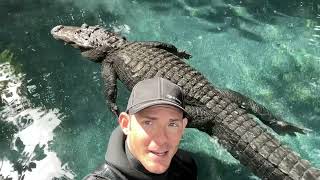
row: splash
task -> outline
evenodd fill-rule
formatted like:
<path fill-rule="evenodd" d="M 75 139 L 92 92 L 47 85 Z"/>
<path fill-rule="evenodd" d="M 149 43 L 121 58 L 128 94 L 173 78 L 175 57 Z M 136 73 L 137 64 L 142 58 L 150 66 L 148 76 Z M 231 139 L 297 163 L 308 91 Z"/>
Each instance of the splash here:
<path fill-rule="evenodd" d="M 6 123 L 12 124 L 11 128 L 17 128 L 18 132 L 14 134 L 10 144 L 4 144 L 9 147 L 8 149 L 7 156 L 0 160 L 0 180 L 5 178 L 32 180 L 41 177 L 44 179 L 51 179 L 55 177 L 63 177 L 66 179 L 73 179 L 75 175 L 68 167 L 68 164 L 62 164 L 56 153 L 51 151 L 48 146 L 54 137 L 53 130 L 59 126 L 64 116 L 56 109 L 47 110 L 40 107 L 33 107 L 29 100 L 21 94 L 21 89 L 24 77 L 22 73 L 17 73 L 13 66 L 8 62 L 0 63 L 0 84 L 2 108 L 1 113 L 1 124 Z"/>

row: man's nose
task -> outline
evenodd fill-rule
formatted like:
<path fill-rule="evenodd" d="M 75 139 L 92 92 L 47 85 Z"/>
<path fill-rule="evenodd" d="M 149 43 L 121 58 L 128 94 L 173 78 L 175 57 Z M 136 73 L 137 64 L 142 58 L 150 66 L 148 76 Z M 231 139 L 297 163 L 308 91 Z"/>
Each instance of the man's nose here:
<path fill-rule="evenodd" d="M 161 146 L 162 145 L 166 144 L 168 140 L 168 134 L 166 129 L 160 129 L 157 131 L 158 132 L 154 134 L 154 139 L 157 145 Z"/>

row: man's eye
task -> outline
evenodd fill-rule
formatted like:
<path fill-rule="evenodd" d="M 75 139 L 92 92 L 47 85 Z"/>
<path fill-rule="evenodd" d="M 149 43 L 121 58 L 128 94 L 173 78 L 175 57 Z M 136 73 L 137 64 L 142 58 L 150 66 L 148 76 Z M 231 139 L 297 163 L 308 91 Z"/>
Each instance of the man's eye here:
<path fill-rule="evenodd" d="M 144 120 L 144 125 L 152 125 L 152 121 L 147 121 L 149 120 L 145 121 Z"/>
<path fill-rule="evenodd" d="M 170 125 L 168 126 L 173 127 L 179 127 L 179 125 L 177 123 L 173 122 L 168 124 Z"/>

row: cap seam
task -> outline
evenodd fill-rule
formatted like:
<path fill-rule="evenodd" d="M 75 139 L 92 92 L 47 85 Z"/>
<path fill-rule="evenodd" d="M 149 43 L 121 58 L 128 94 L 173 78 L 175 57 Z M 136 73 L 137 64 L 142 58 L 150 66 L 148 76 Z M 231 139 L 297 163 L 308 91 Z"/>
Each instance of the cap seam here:
<path fill-rule="evenodd" d="M 166 101 L 166 103 L 156 104 L 152 104 L 154 105 L 144 107 L 141 109 L 140 110 L 141 106 L 138 106 L 132 107 L 125 112 L 130 113 L 132 113 L 132 112 L 128 112 L 131 111 L 135 111 L 133 114 L 138 112 L 142 110 L 143 109 L 153 106 L 160 105 L 168 105 L 173 106 L 182 110 L 184 114 L 186 114 L 186 110 L 184 108 L 177 104 L 170 101 Z M 156 102 L 155 100 L 154 102 Z"/>
<path fill-rule="evenodd" d="M 132 108 L 140 105 L 146 103 L 159 100 L 162 100 L 174 103 L 181 106 L 182 104 L 183 103 L 178 103 L 175 101 L 167 99 L 161 98 L 156 98 L 158 99 L 153 99 L 141 102 L 137 104 L 135 104 L 135 105 L 130 107 L 129 109 L 131 109 Z"/>

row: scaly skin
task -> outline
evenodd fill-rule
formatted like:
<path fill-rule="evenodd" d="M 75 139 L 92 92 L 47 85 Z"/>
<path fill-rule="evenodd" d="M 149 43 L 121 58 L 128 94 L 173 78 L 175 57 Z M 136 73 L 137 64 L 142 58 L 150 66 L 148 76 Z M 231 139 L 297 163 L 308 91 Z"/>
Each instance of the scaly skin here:
<path fill-rule="evenodd" d="M 278 179 L 290 179 L 295 180 L 297 179 L 320 180 L 320 170 L 312 167 L 308 161 L 301 159 L 297 153 L 285 146 L 250 117 L 248 111 L 268 120 L 273 115 L 262 106 L 242 95 L 232 91 L 224 91 L 216 89 L 202 74 L 185 63 L 182 59 L 191 57 L 187 53 L 178 51 L 173 45 L 156 42 L 129 42 L 115 34 L 107 31 L 102 28 L 83 25 L 81 28 L 77 27 L 59 26 L 54 28 L 51 32 L 56 39 L 62 40 L 80 49 L 83 55 L 97 62 L 102 62 L 102 76 L 105 82 L 105 94 L 113 112 L 117 114 L 119 113 L 115 103 L 116 91 L 116 80 L 119 79 L 131 90 L 135 84 L 143 79 L 150 78 L 157 76 L 163 77 L 179 85 L 183 90 L 186 96 L 187 104 L 186 108 L 192 120 L 188 127 L 197 128 L 213 136 L 218 137 L 220 143 L 236 158 L 244 165 L 251 169 L 255 174 L 263 179 L 277 180 Z M 242 106 L 247 102 L 253 103 L 245 108 Z"/>

